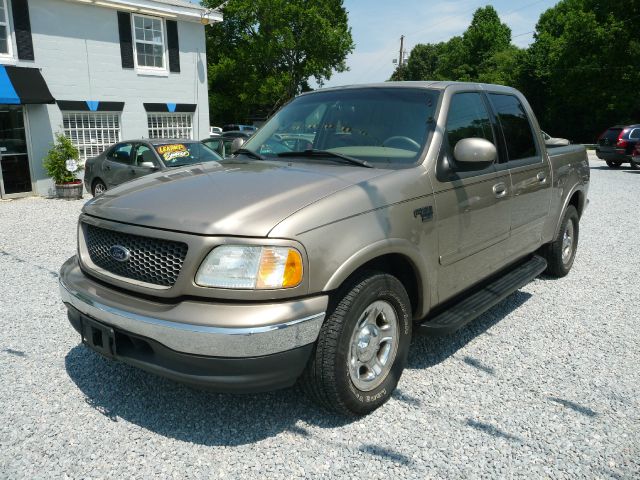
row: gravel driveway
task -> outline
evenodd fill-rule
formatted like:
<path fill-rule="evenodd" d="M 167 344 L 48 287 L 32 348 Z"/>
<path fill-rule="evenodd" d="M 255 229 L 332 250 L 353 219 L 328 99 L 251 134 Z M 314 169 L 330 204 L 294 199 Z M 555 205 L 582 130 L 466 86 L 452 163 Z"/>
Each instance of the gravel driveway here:
<path fill-rule="evenodd" d="M 221 395 L 193 390 L 124 365 L 109 362 L 78 344 L 78 336 L 69 324 L 58 295 L 57 272 L 63 261 L 75 251 L 75 225 L 82 203 L 32 198 L 0 203 L 0 478 L 110 477 L 283 478 L 321 477 L 378 478 L 469 478 L 474 477 L 637 478 L 640 473 L 640 299 L 639 294 L 640 174 L 627 169 L 611 170 L 592 157 L 591 203 L 581 223 L 580 247 L 572 273 L 562 280 L 537 279 L 458 333 L 440 339 L 414 338 L 408 367 L 393 398 L 386 406 L 360 420 L 345 420 L 319 410 L 296 388 L 268 394 L 243 396 Z"/>

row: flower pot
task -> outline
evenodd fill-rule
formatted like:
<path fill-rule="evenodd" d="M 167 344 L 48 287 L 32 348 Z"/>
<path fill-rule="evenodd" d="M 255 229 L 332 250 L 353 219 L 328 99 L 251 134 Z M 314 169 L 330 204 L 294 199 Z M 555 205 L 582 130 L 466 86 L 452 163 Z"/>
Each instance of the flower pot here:
<path fill-rule="evenodd" d="M 81 181 L 76 181 L 76 182 L 61 184 L 56 184 L 56 193 L 58 198 L 67 199 L 81 199 L 83 192 L 83 185 Z"/>

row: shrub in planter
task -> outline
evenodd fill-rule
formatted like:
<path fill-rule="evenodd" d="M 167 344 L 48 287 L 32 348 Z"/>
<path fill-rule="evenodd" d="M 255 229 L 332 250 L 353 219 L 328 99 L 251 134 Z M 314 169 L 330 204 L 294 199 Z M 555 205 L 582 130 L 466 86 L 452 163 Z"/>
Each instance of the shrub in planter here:
<path fill-rule="evenodd" d="M 56 193 L 59 198 L 73 198 L 77 199 L 82 198 L 82 194 L 83 188 L 82 181 L 77 179 L 76 173 L 83 168 L 79 160 L 79 151 L 71 142 L 67 137 L 61 134 L 56 134 L 55 141 L 43 161 L 43 165 L 48 174 L 54 181 L 56 188 Z"/>

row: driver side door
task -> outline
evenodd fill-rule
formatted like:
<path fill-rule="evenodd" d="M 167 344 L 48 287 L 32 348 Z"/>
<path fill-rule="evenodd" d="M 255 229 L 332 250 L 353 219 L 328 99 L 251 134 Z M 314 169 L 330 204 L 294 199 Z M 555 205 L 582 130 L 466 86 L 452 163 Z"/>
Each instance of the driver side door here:
<path fill-rule="evenodd" d="M 439 272 L 438 277 L 438 301 L 443 301 L 471 286 L 497 270 L 505 261 L 504 251 L 510 234 L 510 218 L 511 198 L 509 173 L 507 167 L 501 167 L 497 158 L 492 164 L 457 162 L 453 154 L 457 142 L 465 138 L 483 138 L 496 145 L 495 124 L 483 94 L 479 92 L 462 91 L 451 96 L 442 146 L 434 180 L 434 194 L 437 219 Z"/>

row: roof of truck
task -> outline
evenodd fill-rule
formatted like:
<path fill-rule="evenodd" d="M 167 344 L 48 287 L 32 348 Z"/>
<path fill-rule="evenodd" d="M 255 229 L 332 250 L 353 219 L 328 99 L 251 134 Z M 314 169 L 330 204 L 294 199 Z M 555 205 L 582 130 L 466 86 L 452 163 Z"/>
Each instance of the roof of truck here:
<path fill-rule="evenodd" d="M 391 87 L 396 88 L 425 88 L 442 90 L 450 86 L 456 85 L 463 86 L 467 86 L 474 89 L 479 87 L 495 89 L 497 87 L 501 89 L 515 90 L 513 88 L 500 85 L 487 84 L 475 82 L 436 81 L 391 81 L 387 82 L 366 84 L 359 84 L 329 87 L 307 93 L 312 93 L 322 91 L 328 91 L 344 89 L 369 88 L 387 88 Z"/>

